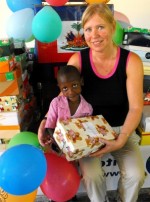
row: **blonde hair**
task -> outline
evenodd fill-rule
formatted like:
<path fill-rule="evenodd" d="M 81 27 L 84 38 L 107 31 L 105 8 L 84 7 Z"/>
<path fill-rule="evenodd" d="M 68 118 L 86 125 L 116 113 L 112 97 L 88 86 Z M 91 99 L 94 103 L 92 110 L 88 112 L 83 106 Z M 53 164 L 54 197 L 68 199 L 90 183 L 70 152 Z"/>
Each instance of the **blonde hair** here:
<path fill-rule="evenodd" d="M 107 22 L 113 26 L 117 25 L 116 24 L 116 21 L 115 20 L 112 12 L 108 6 L 107 4 L 103 3 L 96 3 L 94 4 L 89 4 L 85 11 L 84 12 L 82 16 L 82 20 L 81 18 L 82 24 L 83 29 L 84 27 L 84 26 L 93 15 L 97 14 Z"/>

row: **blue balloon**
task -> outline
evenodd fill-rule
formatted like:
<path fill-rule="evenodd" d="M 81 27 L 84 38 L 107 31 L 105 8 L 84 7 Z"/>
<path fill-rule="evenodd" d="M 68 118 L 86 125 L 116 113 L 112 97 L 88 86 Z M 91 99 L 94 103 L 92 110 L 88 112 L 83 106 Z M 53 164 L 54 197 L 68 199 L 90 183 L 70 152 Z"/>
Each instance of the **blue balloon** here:
<path fill-rule="evenodd" d="M 32 22 L 32 32 L 35 38 L 39 41 L 45 43 L 53 42 L 54 41 L 58 38 L 61 33 L 62 29 L 62 23 L 60 17 L 54 9 L 50 6 L 44 6 L 35 16 Z"/>
<path fill-rule="evenodd" d="M 5 151 L 0 157 L 0 187 L 5 191 L 10 194 L 15 195 L 24 195 L 34 191 L 35 190 L 40 186 L 44 179 L 46 175 L 47 166 L 45 157 L 43 152 L 39 149 L 31 145 L 27 144 L 22 144 L 10 148 Z"/>
<path fill-rule="evenodd" d="M 27 8 L 16 12 L 11 15 L 8 20 L 6 30 L 7 34 L 9 37 L 13 37 L 15 39 L 25 40 L 29 39 L 32 35 L 32 21 L 34 17 L 34 12 L 31 8 Z"/>
<path fill-rule="evenodd" d="M 42 0 L 6 0 L 7 4 L 11 11 L 15 12 L 19 10 L 27 8 L 31 8 L 34 9 L 34 5 L 37 4 L 42 4 Z"/>

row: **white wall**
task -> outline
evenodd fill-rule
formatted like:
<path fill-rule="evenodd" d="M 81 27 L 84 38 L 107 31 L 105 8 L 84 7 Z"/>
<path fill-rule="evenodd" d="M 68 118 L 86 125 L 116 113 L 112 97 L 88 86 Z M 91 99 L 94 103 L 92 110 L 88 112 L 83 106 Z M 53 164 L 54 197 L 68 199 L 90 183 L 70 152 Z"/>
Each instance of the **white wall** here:
<path fill-rule="evenodd" d="M 130 24 L 135 27 L 144 28 L 150 29 L 150 0 L 111 0 L 108 2 L 114 4 L 114 10 L 118 11 L 126 15 L 130 21 Z"/>

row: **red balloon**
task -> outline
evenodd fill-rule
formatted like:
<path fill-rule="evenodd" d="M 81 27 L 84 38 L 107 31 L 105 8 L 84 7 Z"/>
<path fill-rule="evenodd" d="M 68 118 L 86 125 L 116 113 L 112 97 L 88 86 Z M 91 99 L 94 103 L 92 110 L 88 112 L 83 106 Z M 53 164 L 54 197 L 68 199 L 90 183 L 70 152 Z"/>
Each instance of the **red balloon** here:
<path fill-rule="evenodd" d="M 61 157 L 54 153 L 45 153 L 45 155 L 47 163 L 47 171 L 46 176 L 40 187 L 45 196 L 49 197 L 48 198 L 58 202 L 62 202 L 66 201 L 70 199 L 75 195 L 78 190 L 80 183 L 80 176 L 76 168 L 72 163 L 67 161 L 65 158 Z"/>
<path fill-rule="evenodd" d="M 46 0 L 46 2 L 52 6 L 61 6 L 68 2 L 68 0 Z"/>

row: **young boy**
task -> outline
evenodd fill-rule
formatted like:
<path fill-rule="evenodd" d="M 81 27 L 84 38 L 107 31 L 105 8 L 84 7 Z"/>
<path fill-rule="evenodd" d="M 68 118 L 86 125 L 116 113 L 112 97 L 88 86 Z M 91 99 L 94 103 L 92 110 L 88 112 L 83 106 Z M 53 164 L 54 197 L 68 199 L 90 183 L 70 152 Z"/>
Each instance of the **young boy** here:
<path fill-rule="evenodd" d="M 53 133 L 56 126 L 57 121 L 60 120 L 64 120 L 70 118 L 77 118 L 92 115 L 93 109 L 91 105 L 85 100 L 81 94 L 83 82 L 83 79 L 80 74 L 79 70 L 75 67 L 71 65 L 67 65 L 62 67 L 58 70 L 57 77 L 57 81 L 61 94 L 53 99 L 50 104 L 49 110 L 47 116 L 46 124 L 45 127 L 47 132 L 43 135 L 43 141 L 45 145 L 49 144 L 54 143 L 53 137 Z M 52 144 L 52 149 L 56 150 L 56 146 L 54 148 Z"/>

